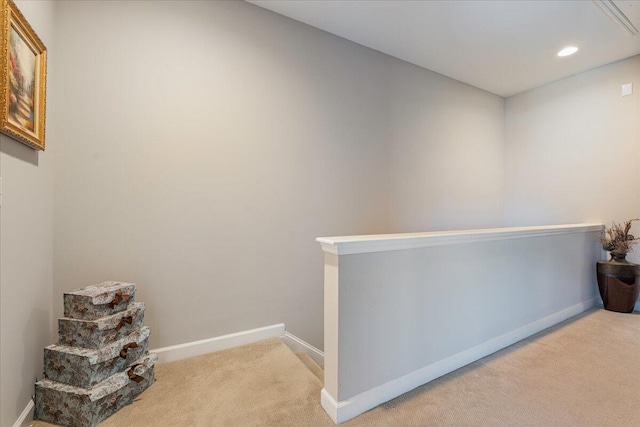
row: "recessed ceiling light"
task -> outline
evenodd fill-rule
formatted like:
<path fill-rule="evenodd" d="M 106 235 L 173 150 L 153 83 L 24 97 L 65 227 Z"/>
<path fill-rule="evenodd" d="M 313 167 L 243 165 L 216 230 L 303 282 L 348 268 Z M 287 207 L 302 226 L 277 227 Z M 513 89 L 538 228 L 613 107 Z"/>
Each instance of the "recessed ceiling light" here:
<path fill-rule="evenodd" d="M 573 54 L 578 51 L 578 48 L 573 46 L 569 46 L 569 47 L 564 48 L 557 53 L 557 56 L 562 57 L 568 56 Z"/>

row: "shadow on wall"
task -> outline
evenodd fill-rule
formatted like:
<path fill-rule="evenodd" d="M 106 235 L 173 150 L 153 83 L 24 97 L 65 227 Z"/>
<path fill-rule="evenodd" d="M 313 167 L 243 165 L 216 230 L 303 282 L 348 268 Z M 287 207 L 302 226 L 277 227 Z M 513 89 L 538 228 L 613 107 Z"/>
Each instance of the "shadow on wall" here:
<path fill-rule="evenodd" d="M 36 366 L 35 372 L 42 373 L 43 371 L 42 365 L 43 361 L 44 349 L 40 349 L 40 351 L 33 352 L 33 342 L 48 342 L 50 338 L 49 330 L 50 332 L 49 322 L 50 314 L 47 310 L 36 309 L 31 312 L 31 314 L 22 332 L 23 340 L 23 360 L 21 372 L 24 380 L 23 386 L 28 388 L 21 391 L 21 398 L 16 401 L 16 413 L 20 414 L 24 409 L 25 402 L 33 396 L 34 392 L 35 383 L 38 378 L 30 378 Z M 33 331 L 47 331 L 47 333 L 33 339 Z"/>
<path fill-rule="evenodd" d="M 0 137 L 0 152 L 38 167 L 39 156 L 39 152 L 25 145 L 6 136 L 2 135 Z"/>

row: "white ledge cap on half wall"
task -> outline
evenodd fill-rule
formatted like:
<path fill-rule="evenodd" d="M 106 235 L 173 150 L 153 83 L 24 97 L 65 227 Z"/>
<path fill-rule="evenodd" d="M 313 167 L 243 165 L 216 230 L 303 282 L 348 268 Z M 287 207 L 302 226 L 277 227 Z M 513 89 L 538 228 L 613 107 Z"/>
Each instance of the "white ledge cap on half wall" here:
<path fill-rule="evenodd" d="M 330 237 L 320 237 L 315 240 L 321 244 L 324 252 L 336 255 L 343 255 L 397 250 L 413 249 L 425 247 L 499 240 L 578 233 L 601 232 L 604 228 L 603 223 L 584 223 L 576 224 L 501 228 L 411 233 Z"/>

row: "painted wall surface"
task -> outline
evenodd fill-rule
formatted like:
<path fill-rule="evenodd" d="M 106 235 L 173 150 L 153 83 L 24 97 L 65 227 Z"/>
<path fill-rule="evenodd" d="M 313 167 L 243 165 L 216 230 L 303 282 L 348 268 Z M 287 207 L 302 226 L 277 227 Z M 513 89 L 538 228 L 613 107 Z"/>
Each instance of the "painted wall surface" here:
<path fill-rule="evenodd" d="M 42 377 L 43 347 L 51 343 L 53 271 L 53 167 L 55 142 L 54 131 L 54 112 L 51 106 L 54 101 L 54 77 L 51 69 L 55 56 L 53 42 L 54 4 L 50 2 L 16 1 L 18 7 L 47 47 L 49 71 L 48 80 L 46 137 L 46 151 L 39 152 L 0 134 L 0 173 L 2 177 L 2 205 L 0 212 L 0 426 L 12 426 L 26 406 L 33 393 L 35 380 Z"/>
<path fill-rule="evenodd" d="M 507 99 L 505 136 L 506 152 L 506 225 L 535 225 L 605 221 L 607 223 L 640 217 L 640 56 L 636 56 L 564 79 Z M 633 83 L 634 92 L 632 96 L 621 97 L 621 84 Z M 637 250 L 629 259 L 640 262 L 640 254 Z M 636 234 L 640 234 L 640 225 L 635 225 Z"/>
<path fill-rule="evenodd" d="M 506 100 L 321 31 L 242 2 L 45 2 L 17 1 L 49 50 L 47 150 L 42 154 L 0 135 L 0 172 L 3 178 L 3 205 L 0 211 L 0 291 L 1 303 L 0 425 L 12 424 L 31 396 L 33 381 L 42 371 L 42 347 L 53 340 L 53 319 L 62 315 L 62 291 L 110 279 L 138 282 L 138 298 L 148 304 L 147 322 L 153 328 L 152 347 L 166 346 L 282 322 L 295 334 L 321 349 L 323 345 L 323 256 L 314 239 L 318 236 L 423 231 L 521 225 L 620 220 L 640 216 L 640 56 L 561 80 Z M 620 84 L 634 82 L 635 94 L 621 98 Z"/>
<path fill-rule="evenodd" d="M 598 295 L 593 266 L 601 253 L 596 242 L 597 232 L 577 232 L 569 234 L 444 245 L 414 249 L 384 251 L 340 256 L 338 261 L 339 303 L 337 347 L 338 365 L 330 375 L 337 375 L 337 402 L 346 401 L 357 395 L 453 356 L 497 338 L 502 339 L 524 327 L 531 327 L 547 317 L 592 301 Z"/>
<path fill-rule="evenodd" d="M 60 146 L 56 151 L 54 301 L 59 301 L 63 291 L 108 279 L 138 282 L 138 299 L 147 302 L 152 347 L 166 346 L 282 322 L 291 332 L 321 349 L 323 345 L 323 259 L 314 238 L 325 235 L 386 233 L 417 228 L 455 228 L 500 225 L 503 187 L 502 156 L 503 99 L 243 2 L 61 2 L 57 3 L 56 40 L 58 44 L 59 90 L 66 95 L 57 103 Z M 417 204 L 408 199 L 413 190 L 421 193 Z M 488 162 L 476 165 L 468 152 Z M 487 199 L 470 197 L 474 188 Z M 478 212 L 477 220 L 458 212 Z M 400 152 L 410 146 L 406 162 Z M 411 208 L 410 215 L 393 213 Z M 54 304 L 58 316 L 62 306 Z"/>
<path fill-rule="evenodd" d="M 393 90 L 391 95 L 390 124 L 392 131 L 392 142 L 390 159 L 392 190 L 388 197 L 391 203 L 392 232 L 418 232 L 502 227 L 504 210 L 504 98 L 467 86 L 436 73 L 395 61 L 392 68 Z"/>

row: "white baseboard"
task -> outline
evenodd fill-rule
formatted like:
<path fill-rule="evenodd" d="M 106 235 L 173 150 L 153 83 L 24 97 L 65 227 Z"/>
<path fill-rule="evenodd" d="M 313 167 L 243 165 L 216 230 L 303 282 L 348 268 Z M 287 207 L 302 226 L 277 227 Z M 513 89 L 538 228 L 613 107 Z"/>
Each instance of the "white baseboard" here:
<path fill-rule="evenodd" d="M 634 311 L 640 311 L 640 301 L 637 301 L 634 307 Z"/>
<path fill-rule="evenodd" d="M 453 371 L 498 351 L 534 334 L 587 310 L 594 306 L 598 299 L 593 298 L 543 318 L 503 335 L 419 369 L 401 377 L 359 394 L 343 401 L 337 401 L 323 388 L 321 395 L 321 403 L 326 412 L 335 423 L 341 423 L 351 419 L 379 405 Z"/>
<path fill-rule="evenodd" d="M 158 363 L 164 363 L 192 357 L 249 344 L 267 339 L 282 337 L 285 333 L 285 327 L 283 323 L 269 326 L 202 340 L 171 346 L 161 348 L 149 351 L 158 354 Z"/>
<path fill-rule="evenodd" d="M 35 407 L 34 401 L 30 399 L 23 411 L 12 427 L 28 427 L 32 424 L 34 405 Z"/>
<path fill-rule="evenodd" d="M 319 366 L 324 367 L 324 353 L 320 350 L 292 334 L 286 331 L 281 338 L 286 345 L 295 353 L 305 353 L 311 357 Z"/>
<path fill-rule="evenodd" d="M 348 420 L 340 418 L 337 410 L 342 406 L 349 405 L 349 401 L 345 402 L 338 403 L 329 393 L 324 387 L 321 391 L 321 405 L 325 411 L 333 421 L 334 423 L 338 424 L 342 422 Z M 347 419 L 354 418 L 352 417 Z M 356 414 L 355 416 L 360 414 Z"/>

